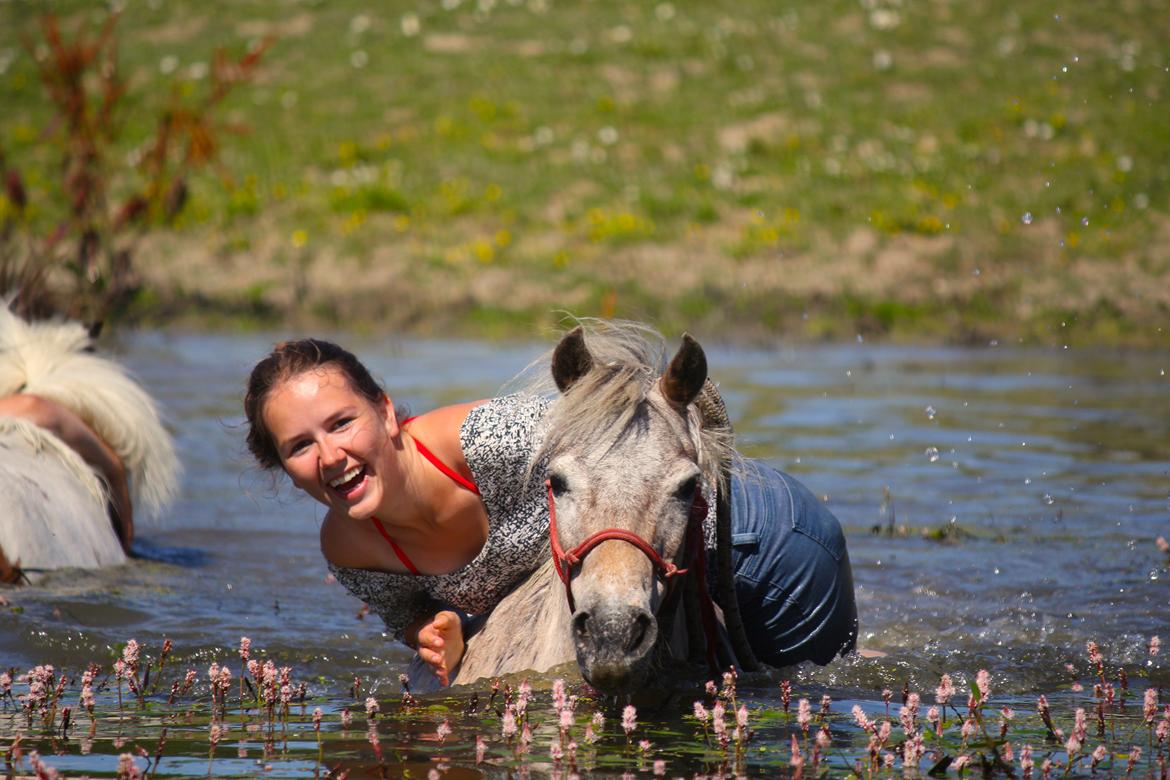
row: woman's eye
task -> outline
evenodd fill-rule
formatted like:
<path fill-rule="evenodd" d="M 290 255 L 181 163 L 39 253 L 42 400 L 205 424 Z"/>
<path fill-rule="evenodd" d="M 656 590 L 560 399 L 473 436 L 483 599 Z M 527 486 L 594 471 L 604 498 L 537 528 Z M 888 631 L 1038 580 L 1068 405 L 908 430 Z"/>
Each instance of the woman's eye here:
<path fill-rule="evenodd" d="M 333 430 L 339 430 L 344 428 L 350 424 L 354 419 L 346 416 L 345 418 L 341 418 L 336 421 L 335 422 L 332 427 Z"/>
<path fill-rule="evenodd" d="M 304 451 L 309 446 L 309 442 L 305 441 L 301 441 L 293 444 L 289 449 L 289 457 L 294 456 Z"/>

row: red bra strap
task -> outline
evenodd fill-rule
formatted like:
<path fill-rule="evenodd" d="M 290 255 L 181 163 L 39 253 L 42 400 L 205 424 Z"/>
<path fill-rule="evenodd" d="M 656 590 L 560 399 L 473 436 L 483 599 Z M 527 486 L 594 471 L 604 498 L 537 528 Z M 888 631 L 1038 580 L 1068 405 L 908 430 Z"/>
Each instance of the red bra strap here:
<path fill-rule="evenodd" d="M 440 471 L 462 487 L 479 496 L 480 492 L 475 484 L 460 474 L 443 462 L 436 456 L 415 436 L 414 442 L 419 452 Z"/>
<path fill-rule="evenodd" d="M 402 564 L 414 575 L 420 575 L 419 571 L 410 560 L 405 553 L 389 534 L 381 522 L 377 517 L 371 517 L 372 521 L 379 532 L 390 545 L 392 549 Z"/>

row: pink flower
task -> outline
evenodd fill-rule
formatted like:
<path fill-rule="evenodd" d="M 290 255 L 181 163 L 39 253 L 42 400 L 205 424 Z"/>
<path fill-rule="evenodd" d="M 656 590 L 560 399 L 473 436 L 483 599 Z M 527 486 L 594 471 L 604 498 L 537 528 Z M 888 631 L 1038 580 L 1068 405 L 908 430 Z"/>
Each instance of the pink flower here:
<path fill-rule="evenodd" d="M 123 753 L 119 755 L 117 775 L 121 778 L 126 778 L 136 780 L 143 776 L 141 771 L 135 762 L 134 756 L 129 753 Z"/>
<path fill-rule="evenodd" d="M 511 739 L 515 734 L 517 730 L 516 718 L 513 712 L 510 708 L 505 710 L 501 722 L 502 734 L 505 739 Z"/>
<path fill-rule="evenodd" d="M 1143 706 L 1143 717 L 1148 724 L 1152 724 L 1157 711 L 1158 701 L 1158 691 L 1154 688 L 1147 688 L 1144 695 Z"/>
<path fill-rule="evenodd" d="M 246 662 L 249 661 L 251 641 L 249 637 L 241 637 L 239 649 L 239 654 L 242 661 Z"/>
<path fill-rule="evenodd" d="M 805 698 L 798 699 L 798 710 L 797 721 L 802 730 L 807 733 L 811 717 L 811 711 L 809 701 Z"/>
<path fill-rule="evenodd" d="M 315 730 L 319 730 L 321 722 L 323 715 L 322 711 L 319 707 L 315 707 L 313 711 L 312 716 L 312 720 Z"/>
<path fill-rule="evenodd" d="M 860 705 L 854 705 L 851 711 L 856 722 L 859 727 L 864 730 L 869 730 L 872 724 L 864 712 Z"/>
<path fill-rule="evenodd" d="M 550 758 L 555 762 L 559 762 L 563 757 L 563 751 L 559 741 L 554 739 L 550 745 Z"/>
<path fill-rule="evenodd" d="M 622 727 L 628 737 L 636 727 L 636 708 L 632 705 L 628 705 L 623 709 L 622 722 Z"/>
<path fill-rule="evenodd" d="M 804 762 L 803 756 L 795 734 L 793 734 L 791 738 L 791 745 L 790 752 L 791 756 L 790 763 L 793 770 L 798 770 L 803 766 Z"/>
<path fill-rule="evenodd" d="M 123 650 L 122 658 L 126 665 L 133 670 L 137 668 L 139 660 L 139 646 L 135 639 L 129 639 Z"/>
<path fill-rule="evenodd" d="M 648 740 L 644 739 L 639 741 L 638 745 L 639 751 L 643 754 L 649 753 L 652 748 L 652 743 Z"/>
<path fill-rule="evenodd" d="M 705 725 L 710 717 L 709 713 L 700 701 L 695 701 L 693 705 L 693 712 L 695 718 Z"/>
<path fill-rule="evenodd" d="M 1148 647 L 1149 655 L 1152 657 L 1158 655 L 1160 648 L 1160 637 L 1156 635 L 1150 638 Z"/>
<path fill-rule="evenodd" d="M 452 733 L 452 729 L 448 720 L 444 718 L 444 721 L 439 724 L 436 730 L 436 735 L 439 741 L 442 742 Z"/>
<path fill-rule="evenodd" d="M 991 689 L 991 677 L 989 672 L 985 669 L 978 671 L 976 677 L 976 684 L 980 692 L 980 700 L 984 701 L 989 697 Z"/>
<path fill-rule="evenodd" d="M 477 734 L 476 737 L 476 763 L 478 764 L 483 763 L 486 754 L 487 746 L 485 741 L 482 736 Z"/>
<path fill-rule="evenodd" d="M 666 762 L 662 759 L 654 760 L 653 767 L 653 774 L 656 776 L 663 776 L 666 772 Z"/>
<path fill-rule="evenodd" d="M 961 729 L 961 735 L 964 740 L 968 740 L 976 735 L 978 730 L 977 724 L 973 718 L 968 718 L 963 722 Z"/>
<path fill-rule="evenodd" d="M 951 679 L 948 674 L 943 674 L 941 678 L 940 684 L 936 689 L 936 701 L 940 706 L 948 704 L 949 699 L 954 695 L 954 687 Z"/>
<path fill-rule="evenodd" d="M 380 707 L 378 701 L 373 697 L 368 697 L 365 703 L 365 707 L 368 718 L 375 718 L 380 711 Z"/>
<path fill-rule="evenodd" d="M 604 731 L 605 718 L 604 714 L 600 711 L 596 711 L 591 720 L 593 727 L 598 731 Z"/>
<path fill-rule="evenodd" d="M 941 736 L 941 717 L 939 708 L 936 706 L 932 706 L 928 711 L 927 716 L 927 720 L 934 728 L 937 734 Z"/>
<path fill-rule="evenodd" d="M 1158 536 L 1155 541 L 1156 545 L 1161 552 L 1168 554 L 1170 554 L 1170 543 L 1163 536 Z"/>
<path fill-rule="evenodd" d="M 706 693 L 711 696 L 717 696 L 718 690 L 714 682 L 710 680 L 706 681 L 705 689 Z"/>
<path fill-rule="evenodd" d="M 552 694 L 554 709 L 559 713 L 565 708 L 566 704 L 565 684 L 563 679 L 558 678 L 553 681 Z"/>
<path fill-rule="evenodd" d="M 722 701 L 720 700 L 715 702 L 712 709 L 712 725 L 714 732 L 717 736 L 725 735 L 726 725 L 724 718 L 725 714 L 725 707 Z"/>
<path fill-rule="evenodd" d="M 1090 662 L 1096 665 L 1102 664 L 1103 657 L 1096 642 L 1091 640 L 1086 643 L 1086 646 Z"/>
<path fill-rule="evenodd" d="M 1107 755 L 1107 749 L 1102 745 L 1098 745 L 1091 755 L 1092 759 L 1092 767 L 1094 767 L 1103 760 Z"/>
<path fill-rule="evenodd" d="M 950 766 L 953 767 L 956 771 L 960 771 L 970 763 L 971 757 L 968 755 L 964 754 L 956 757 L 952 762 Z"/>
<path fill-rule="evenodd" d="M 573 711 L 567 707 L 560 711 L 559 722 L 560 729 L 566 732 L 572 728 L 573 722 Z"/>
<path fill-rule="evenodd" d="M 749 714 L 746 705 L 741 705 L 736 713 L 737 725 L 740 728 L 746 728 L 748 724 L 748 720 Z"/>

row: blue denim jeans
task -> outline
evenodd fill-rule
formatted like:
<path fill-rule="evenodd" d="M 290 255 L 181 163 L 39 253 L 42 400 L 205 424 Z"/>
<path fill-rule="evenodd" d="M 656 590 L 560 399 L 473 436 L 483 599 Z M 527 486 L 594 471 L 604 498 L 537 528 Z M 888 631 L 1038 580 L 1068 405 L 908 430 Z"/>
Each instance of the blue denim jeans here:
<path fill-rule="evenodd" d="M 758 659 L 776 667 L 810 660 L 822 666 L 855 647 L 858 625 L 851 568 L 842 529 L 834 514 L 799 481 L 758 461 L 745 459 L 732 472 L 730 489 L 732 524 L 732 564 L 736 594 L 748 639 Z"/>

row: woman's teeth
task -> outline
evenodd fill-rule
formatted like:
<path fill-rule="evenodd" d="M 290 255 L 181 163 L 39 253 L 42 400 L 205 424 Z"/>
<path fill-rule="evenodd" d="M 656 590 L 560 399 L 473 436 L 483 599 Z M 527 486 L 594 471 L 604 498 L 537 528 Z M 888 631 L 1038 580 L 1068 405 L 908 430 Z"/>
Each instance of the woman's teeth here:
<path fill-rule="evenodd" d="M 363 466 L 356 466 L 337 478 L 329 482 L 329 486 L 336 489 L 341 487 L 342 485 L 351 481 L 361 473 Z"/>

